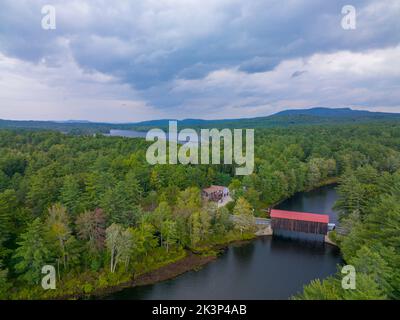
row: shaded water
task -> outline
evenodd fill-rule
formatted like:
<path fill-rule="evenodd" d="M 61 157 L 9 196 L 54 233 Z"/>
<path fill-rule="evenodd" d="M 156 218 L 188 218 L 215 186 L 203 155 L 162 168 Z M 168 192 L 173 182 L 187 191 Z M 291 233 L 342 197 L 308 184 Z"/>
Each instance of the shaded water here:
<path fill-rule="evenodd" d="M 261 237 L 245 245 L 231 245 L 225 254 L 199 271 L 191 271 L 171 280 L 152 285 L 126 289 L 111 295 L 107 299 L 253 299 L 287 299 L 301 291 L 304 285 L 317 278 L 322 279 L 336 272 L 336 265 L 341 263 L 340 253 L 337 248 L 323 243 L 284 239 L 279 237 Z M 332 223 L 337 217 L 331 209 L 337 197 L 334 187 L 329 186 L 305 193 L 299 194 L 277 206 L 281 209 L 294 210 L 330 214 Z"/>
<path fill-rule="evenodd" d="M 330 217 L 330 223 L 338 224 L 338 217 L 337 213 L 332 209 L 338 197 L 334 184 L 329 186 L 325 186 L 308 192 L 299 193 L 278 205 L 277 209 L 306 212 L 313 213 L 328 214 Z"/>

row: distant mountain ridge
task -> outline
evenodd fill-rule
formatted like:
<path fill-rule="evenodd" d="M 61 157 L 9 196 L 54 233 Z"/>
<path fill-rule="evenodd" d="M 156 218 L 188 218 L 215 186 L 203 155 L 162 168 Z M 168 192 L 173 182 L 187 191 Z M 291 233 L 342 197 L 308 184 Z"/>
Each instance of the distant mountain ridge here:
<path fill-rule="evenodd" d="M 144 131 L 153 128 L 167 128 L 170 121 L 178 121 L 179 127 L 204 128 L 253 128 L 274 127 L 300 125 L 321 125 L 355 123 L 361 123 L 381 121 L 400 121 L 400 113 L 396 113 L 374 112 L 362 110 L 354 110 L 350 108 L 332 108 L 316 107 L 318 108 L 285 110 L 269 116 L 249 118 L 213 120 L 195 119 L 174 120 L 170 119 L 153 120 L 134 123 L 126 123 L 120 124 L 91 122 L 86 120 L 48 121 L 26 121 L 0 120 L 0 128 L 54 130 L 71 133 L 108 133 L 111 129 Z"/>
<path fill-rule="evenodd" d="M 207 127 L 211 125 L 216 126 L 226 125 L 227 126 L 235 126 L 239 124 L 247 126 L 262 127 L 293 125 L 294 124 L 323 124 L 331 122 L 336 123 L 342 120 L 344 123 L 355 122 L 359 122 L 383 120 L 400 120 L 400 113 L 394 113 L 374 112 L 363 110 L 354 110 L 350 108 L 331 108 L 317 107 L 308 109 L 297 109 L 285 110 L 269 116 L 261 117 L 233 119 L 211 120 L 195 119 L 173 120 L 178 121 L 179 125 L 186 126 L 193 126 L 204 125 Z M 146 121 L 133 124 L 136 127 L 144 127 L 167 126 L 171 119 L 165 120 Z"/>
<path fill-rule="evenodd" d="M 355 117 L 364 116 L 382 116 L 395 115 L 399 116 L 400 114 L 394 113 L 375 112 L 363 110 L 354 110 L 350 108 L 331 108 L 315 107 L 317 108 L 305 109 L 297 109 L 285 110 L 277 113 L 272 116 L 287 115 L 309 115 L 325 117 L 340 117 L 357 116 Z"/>

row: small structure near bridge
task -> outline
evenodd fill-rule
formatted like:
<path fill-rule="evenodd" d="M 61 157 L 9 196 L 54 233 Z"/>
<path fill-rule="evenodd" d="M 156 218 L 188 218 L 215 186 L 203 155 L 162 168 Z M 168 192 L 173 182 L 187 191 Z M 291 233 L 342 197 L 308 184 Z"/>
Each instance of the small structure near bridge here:
<path fill-rule="evenodd" d="M 221 186 L 212 185 L 211 187 L 203 189 L 202 191 L 202 195 L 203 199 L 210 201 L 218 202 L 222 202 L 225 198 L 229 196 L 229 190 L 227 187 Z"/>
<path fill-rule="evenodd" d="M 271 219 L 271 226 L 275 234 L 277 230 L 278 231 L 285 231 L 305 233 L 317 235 L 327 235 L 328 231 L 329 219 L 328 215 L 308 213 L 302 212 L 288 211 L 272 209 L 270 213 Z"/>

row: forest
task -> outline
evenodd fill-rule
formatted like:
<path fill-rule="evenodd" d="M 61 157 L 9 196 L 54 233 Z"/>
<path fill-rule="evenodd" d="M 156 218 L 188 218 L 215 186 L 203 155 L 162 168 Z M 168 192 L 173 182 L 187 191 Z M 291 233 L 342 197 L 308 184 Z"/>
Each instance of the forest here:
<path fill-rule="evenodd" d="M 214 245 L 254 237 L 253 216 L 265 216 L 265 209 L 300 191 L 309 190 L 324 184 L 339 182 L 340 199 L 336 205 L 341 214 L 341 223 L 348 232 L 345 236 L 335 235 L 345 260 L 359 268 L 358 289 L 349 293 L 342 290 L 340 284 L 340 273 L 323 281 L 313 281 L 297 299 L 400 299 L 400 238 L 400 129 L 396 122 L 358 124 L 299 126 L 255 129 L 255 170 L 251 176 L 235 177 L 233 165 L 148 165 L 145 155 L 148 144 L 144 139 L 109 137 L 101 135 L 70 135 L 53 131 L 0 129 L 0 299 L 40 299 L 89 295 L 98 290 L 126 282 L 140 275 L 183 258 L 190 252 L 207 255 L 212 254 Z M 201 200 L 201 189 L 213 184 L 229 186 L 235 201 L 222 208 Z M 50 264 L 57 268 L 57 290 L 44 291 L 40 286 L 42 266 Z M 232 222 L 231 215 L 241 216 Z"/>
<path fill-rule="evenodd" d="M 341 177 L 339 189 L 340 199 L 335 206 L 341 213 L 341 224 L 346 230 L 346 236 L 337 235 L 335 240 L 339 243 L 344 260 L 357 270 L 356 290 L 342 290 L 342 275 L 339 271 L 336 275 L 323 281 L 317 280 L 305 287 L 304 293 L 295 298 L 300 299 L 324 299 L 328 300 L 345 299 L 361 299 L 365 300 L 400 299 L 400 212 L 400 171 L 380 172 L 370 165 L 366 165 L 358 168 L 353 172 Z"/>

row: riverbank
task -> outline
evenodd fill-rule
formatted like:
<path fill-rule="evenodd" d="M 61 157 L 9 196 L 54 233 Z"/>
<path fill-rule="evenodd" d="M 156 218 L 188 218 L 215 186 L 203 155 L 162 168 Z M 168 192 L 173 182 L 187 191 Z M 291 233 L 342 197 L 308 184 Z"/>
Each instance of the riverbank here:
<path fill-rule="evenodd" d="M 339 177 L 331 177 L 322 181 L 318 184 L 310 188 L 305 190 L 305 192 L 309 192 L 318 188 L 320 188 L 326 186 L 335 185 L 339 183 Z"/>
<path fill-rule="evenodd" d="M 274 208 L 275 207 L 286 201 L 292 197 L 299 193 L 308 192 L 310 192 L 317 189 L 322 187 L 329 186 L 337 185 L 339 182 L 340 177 L 330 177 L 320 182 L 314 186 L 300 191 L 295 192 L 295 193 L 288 197 L 282 199 L 276 202 L 269 206 L 268 205 L 264 205 L 264 207 Z"/>
<path fill-rule="evenodd" d="M 57 289 L 44 291 L 40 286 L 28 287 L 18 290 L 15 287 L 9 294 L 8 299 L 15 300 L 68 300 L 91 299 L 101 299 L 113 293 L 129 288 L 154 284 L 167 280 L 175 278 L 189 271 L 198 270 L 207 264 L 217 259 L 229 246 L 234 244 L 239 245 L 246 243 L 255 238 L 255 234 L 247 234 L 229 233 L 222 237 L 216 237 L 209 239 L 209 242 L 197 247 L 186 250 L 178 247 L 170 250 L 168 256 L 163 248 L 155 257 L 147 256 L 153 262 L 149 264 L 140 264 L 130 271 L 124 271 L 121 269 L 117 272 L 111 273 L 106 270 L 102 270 L 98 272 L 71 273 L 61 282 L 57 282 Z"/>
<path fill-rule="evenodd" d="M 208 264 L 216 260 L 220 254 L 223 254 L 230 245 L 241 245 L 247 243 L 257 237 L 249 234 L 244 234 L 239 237 L 228 236 L 224 239 L 214 239 L 213 244 L 206 245 L 196 248 L 188 250 L 182 250 L 183 254 L 178 257 L 164 263 L 159 267 L 147 272 L 144 272 L 136 276 L 126 274 L 119 278 L 124 280 L 119 280 L 114 284 L 109 285 L 99 288 L 94 288 L 88 292 L 84 290 L 80 290 L 66 294 L 46 296 L 40 297 L 36 296 L 36 299 L 67 300 L 92 299 L 102 299 L 109 295 L 120 291 L 124 289 L 155 284 L 161 282 L 175 278 L 189 271 L 196 271 Z M 82 277 L 93 282 L 92 277 L 83 275 Z M 114 274 L 117 278 L 122 275 Z M 61 290 L 66 288 L 60 288 Z"/>
<path fill-rule="evenodd" d="M 171 264 L 168 264 L 160 268 L 155 270 L 139 276 L 134 280 L 115 286 L 102 289 L 97 291 L 92 294 L 92 299 L 101 298 L 113 293 L 120 291 L 127 288 L 133 288 L 138 286 L 142 286 L 149 285 L 172 279 L 173 279 L 184 273 L 198 269 L 211 262 L 217 259 L 217 255 L 203 256 L 199 255 L 189 252 L 186 257 L 178 261 Z"/>
<path fill-rule="evenodd" d="M 116 286 L 110 287 L 97 291 L 92 294 L 92 298 L 101 298 L 117 292 L 127 288 L 150 285 L 175 278 L 190 271 L 197 270 L 218 259 L 218 256 L 223 252 L 231 245 L 243 245 L 254 239 L 272 235 L 272 229 L 267 230 L 262 230 L 262 232 L 257 233 L 251 237 L 247 236 L 247 238 L 242 240 L 234 239 L 229 240 L 225 238 L 218 241 L 217 239 L 212 239 L 212 245 L 208 245 L 193 249 L 187 252 L 187 256 L 180 260 L 157 269 L 142 275 L 133 280 Z M 323 181 L 315 187 L 316 189 L 324 186 L 337 184 L 339 178 L 335 177 Z M 337 247 L 335 243 L 326 241 L 328 243 Z"/>
<path fill-rule="evenodd" d="M 124 289 L 155 284 L 161 282 L 173 279 L 185 273 L 192 271 L 196 271 L 219 258 L 217 257 L 226 251 L 229 246 L 234 245 L 243 245 L 256 238 L 255 236 L 245 235 L 244 239 L 228 240 L 224 243 L 216 243 L 210 246 L 205 246 L 194 250 L 186 251 L 188 255 L 180 260 L 139 276 L 135 279 L 115 286 L 108 287 L 104 289 L 98 290 L 91 295 L 91 299 L 100 299 L 105 297 L 110 294 L 118 292 Z"/>
<path fill-rule="evenodd" d="M 13 297 L 19 299 L 84 299 L 91 298 L 95 299 L 105 297 L 126 288 L 130 288 L 154 284 L 175 278 L 189 271 L 200 269 L 209 263 L 216 260 L 221 253 L 229 246 L 233 244 L 241 245 L 254 239 L 258 236 L 263 236 L 270 235 L 272 232 L 248 235 L 240 235 L 233 232 L 221 237 L 215 237 L 208 239 L 208 243 L 196 248 L 189 250 L 180 249 L 171 251 L 167 254 L 161 248 L 154 258 L 150 257 L 152 262 L 137 266 L 134 265 L 135 277 L 132 270 L 123 271 L 111 274 L 105 270 L 98 272 L 89 272 L 72 274 L 61 282 L 57 284 L 57 290 L 44 292 L 39 288 L 34 291 L 29 291 L 29 295 L 23 290 L 21 294 L 16 293 Z M 326 180 L 319 185 L 326 185 L 333 184 L 338 180 L 334 179 Z"/>
<path fill-rule="evenodd" d="M 330 245 L 334 246 L 340 249 L 339 245 L 334 241 L 330 238 L 330 234 L 328 233 L 329 234 L 325 236 L 325 243 L 326 243 Z"/>

